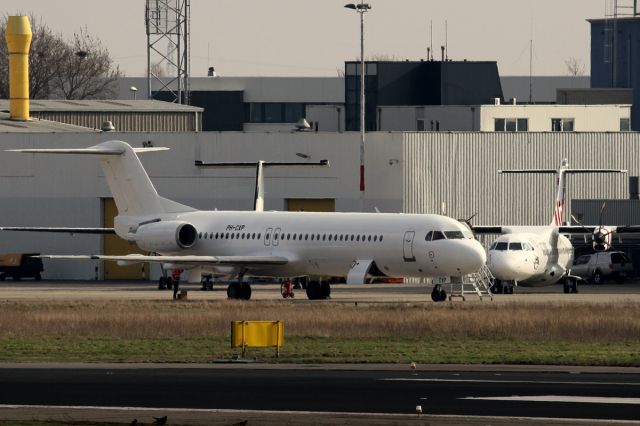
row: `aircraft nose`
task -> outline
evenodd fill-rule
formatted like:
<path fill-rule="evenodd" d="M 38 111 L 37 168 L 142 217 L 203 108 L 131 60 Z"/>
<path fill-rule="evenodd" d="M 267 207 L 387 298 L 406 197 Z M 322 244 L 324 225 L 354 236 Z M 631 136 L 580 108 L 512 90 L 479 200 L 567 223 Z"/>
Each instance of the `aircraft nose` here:
<path fill-rule="evenodd" d="M 490 271 L 497 279 L 504 280 L 519 280 L 523 279 L 522 274 L 523 276 L 522 266 L 518 260 L 509 255 L 508 252 L 496 252 L 494 251 L 490 253 L 491 259 L 489 266 Z"/>
<path fill-rule="evenodd" d="M 468 240 L 468 244 L 466 244 L 465 251 L 464 262 L 461 262 L 460 269 L 461 273 L 465 275 L 476 272 L 485 264 L 486 260 L 486 253 L 484 248 L 478 241 L 474 240 Z"/>

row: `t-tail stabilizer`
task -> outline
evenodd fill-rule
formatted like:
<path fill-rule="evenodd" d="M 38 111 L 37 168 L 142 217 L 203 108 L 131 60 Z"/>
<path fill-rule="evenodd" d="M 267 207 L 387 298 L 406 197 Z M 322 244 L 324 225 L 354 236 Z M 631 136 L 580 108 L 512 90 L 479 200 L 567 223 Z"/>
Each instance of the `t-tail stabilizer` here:
<path fill-rule="evenodd" d="M 74 154 L 95 155 L 99 157 L 100 163 L 111 192 L 114 198 L 120 216 L 146 216 L 194 211 L 194 209 L 159 196 L 136 153 L 144 153 L 168 150 L 168 148 L 157 147 L 141 148 L 134 148 L 122 141 L 112 140 L 88 148 L 70 149 L 14 149 L 8 151 L 38 154 Z"/>
<path fill-rule="evenodd" d="M 600 168 L 596 169 L 588 168 L 569 168 L 568 158 L 562 160 L 560 167 L 557 170 L 553 169 L 519 169 L 497 170 L 501 174 L 555 174 L 557 186 L 553 213 L 551 223 L 552 226 L 564 226 L 564 221 L 565 213 L 564 209 L 566 204 L 566 174 L 582 174 L 605 173 L 627 173 L 627 170 L 621 169 L 608 169 Z"/>

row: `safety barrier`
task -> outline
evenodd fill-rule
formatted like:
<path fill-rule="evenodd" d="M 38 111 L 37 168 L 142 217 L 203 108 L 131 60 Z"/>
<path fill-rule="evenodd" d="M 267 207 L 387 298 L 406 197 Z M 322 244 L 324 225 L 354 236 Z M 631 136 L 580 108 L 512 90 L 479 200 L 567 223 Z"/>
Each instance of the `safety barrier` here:
<path fill-rule="evenodd" d="M 284 325 L 283 321 L 231 321 L 231 347 L 234 348 L 242 347 L 242 357 L 245 357 L 246 348 L 255 348 L 276 347 L 276 356 L 279 357 L 280 349 L 284 343 Z"/>

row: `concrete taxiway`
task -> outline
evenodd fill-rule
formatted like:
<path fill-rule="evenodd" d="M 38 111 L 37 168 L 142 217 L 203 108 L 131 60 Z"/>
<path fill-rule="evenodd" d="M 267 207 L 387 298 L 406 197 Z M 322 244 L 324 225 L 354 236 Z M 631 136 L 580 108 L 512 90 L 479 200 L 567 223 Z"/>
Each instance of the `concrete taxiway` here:
<path fill-rule="evenodd" d="M 156 282 L 144 281 L 121 282 L 117 281 L 22 281 L 18 282 L 6 281 L 0 283 L 0 300 L 93 300 L 97 299 L 118 300 L 166 300 L 172 298 L 172 290 L 158 290 Z M 517 301 L 543 302 L 547 301 L 594 302 L 640 301 L 640 280 L 622 284 L 587 285 L 579 286 L 579 294 L 564 294 L 561 285 L 535 288 L 518 287 L 512 295 L 494 295 L 493 301 L 486 296 L 481 299 L 471 292 L 464 303 L 501 303 Z M 356 285 L 334 284 L 332 287 L 331 302 L 408 303 L 432 302 L 430 296 L 432 286 L 424 284 L 382 284 Z M 180 291 L 187 291 L 187 300 L 227 300 L 226 284 L 217 284 L 212 291 L 202 291 L 198 284 L 180 284 Z M 252 284 L 252 300 L 281 300 L 279 284 Z M 304 289 L 297 289 L 292 303 L 322 303 L 322 301 L 308 301 Z M 453 303 L 463 303 L 461 299 L 455 298 Z M 449 286 L 445 285 L 446 292 L 450 292 Z"/>

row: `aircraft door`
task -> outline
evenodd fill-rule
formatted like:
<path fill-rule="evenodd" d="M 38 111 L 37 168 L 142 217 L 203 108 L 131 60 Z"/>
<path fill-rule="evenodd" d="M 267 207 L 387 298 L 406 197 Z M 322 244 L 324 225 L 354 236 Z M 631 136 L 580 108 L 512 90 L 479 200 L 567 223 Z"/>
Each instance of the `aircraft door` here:
<path fill-rule="evenodd" d="M 266 246 L 270 246 L 271 244 L 271 240 L 273 237 L 273 228 L 268 228 L 265 230 L 264 237 L 264 245 Z"/>
<path fill-rule="evenodd" d="M 274 246 L 278 246 L 279 244 L 281 229 L 282 228 L 276 228 L 274 231 L 272 241 L 272 245 Z"/>
<path fill-rule="evenodd" d="M 413 253 L 413 243 L 415 235 L 415 231 L 406 231 L 404 235 L 403 244 L 403 258 L 405 262 L 415 262 L 416 259 Z"/>

